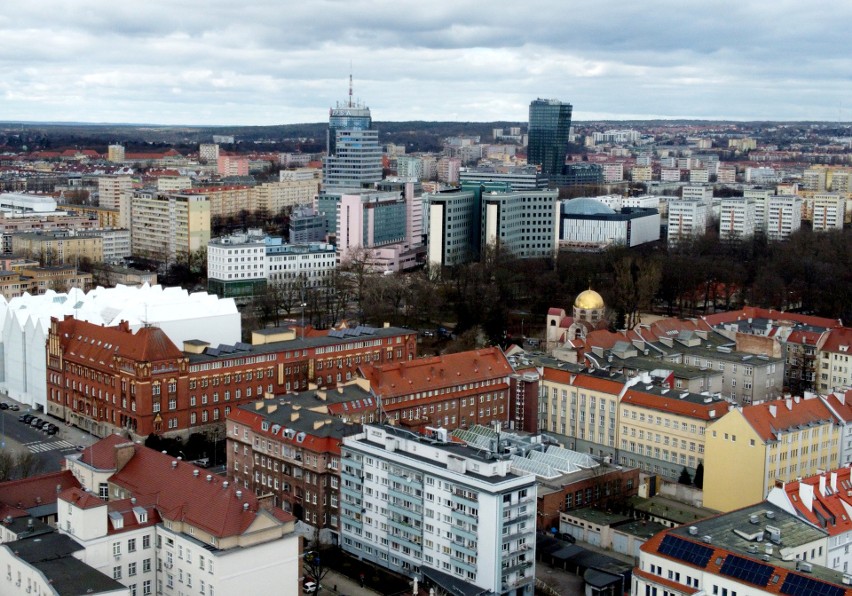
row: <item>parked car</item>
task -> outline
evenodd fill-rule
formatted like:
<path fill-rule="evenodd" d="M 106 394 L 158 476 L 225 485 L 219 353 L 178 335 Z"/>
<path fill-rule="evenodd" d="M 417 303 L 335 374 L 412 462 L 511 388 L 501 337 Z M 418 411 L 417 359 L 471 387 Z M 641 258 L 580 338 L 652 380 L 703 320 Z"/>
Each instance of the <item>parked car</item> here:
<path fill-rule="evenodd" d="M 33 415 L 29 414 L 24 414 L 20 416 L 19 416 L 18 420 L 26 424 L 29 424 L 33 418 Z"/>
<path fill-rule="evenodd" d="M 14 403 L 9 405 L 9 409 L 12 411 L 18 411 L 20 410 L 20 406 L 18 404 L 14 404 Z"/>
<path fill-rule="evenodd" d="M 303 592 L 307 594 L 314 593 L 317 591 L 318 585 L 315 581 L 305 581 L 303 584 Z"/>
<path fill-rule="evenodd" d="M 44 421 L 40 418 L 35 417 L 37 418 L 33 418 L 30 422 L 30 426 L 34 427 L 35 428 L 39 428 Z"/>
<path fill-rule="evenodd" d="M 46 431 L 48 435 L 52 436 L 57 434 L 58 430 L 59 429 L 55 426 L 50 426 L 52 427 L 49 427 L 47 431 Z"/>
<path fill-rule="evenodd" d="M 9 408 L 9 404 L 5 402 L 1 402 L 3 403 L 0 403 L 0 410 L 8 410 Z"/>

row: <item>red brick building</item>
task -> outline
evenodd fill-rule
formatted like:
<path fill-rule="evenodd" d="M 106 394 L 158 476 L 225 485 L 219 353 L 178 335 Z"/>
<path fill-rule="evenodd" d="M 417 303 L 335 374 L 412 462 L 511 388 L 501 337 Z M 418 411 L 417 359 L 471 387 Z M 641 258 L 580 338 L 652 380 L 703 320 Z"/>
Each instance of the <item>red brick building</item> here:
<path fill-rule="evenodd" d="M 125 322 L 115 327 L 105 327 L 67 317 L 63 320 L 52 319 L 47 341 L 47 413 L 100 436 L 105 436 L 117 430 L 126 430 L 140 438 L 152 433 L 182 434 L 200 431 L 210 425 L 221 424 L 234 406 L 267 393 L 278 394 L 307 389 L 310 382 L 333 387 L 352 378 L 362 363 L 392 363 L 412 360 L 416 355 L 416 332 L 390 327 L 378 329 L 363 327 L 325 332 L 313 331 L 300 338 L 291 330 L 268 330 L 253 335 L 253 344 L 221 345 L 215 348 L 202 341 L 189 341 L 181 351 L 158 327 L 145 327 L 134 333 Z"/>
<path fill-rule="evenodd" d="M 477 424 L 488 426 L 494 421 L 508 423 L 510 404 L 509 392 L 510 377 L 514 372 L 503 352 L 496 347 L 408 361 L 362 367 L 361 373 L 369 382 L 383 412 L 388 418 L 414 430 L 422 430 L 427 426 L 442 426 L 449 429 L 464 428 Z"/>

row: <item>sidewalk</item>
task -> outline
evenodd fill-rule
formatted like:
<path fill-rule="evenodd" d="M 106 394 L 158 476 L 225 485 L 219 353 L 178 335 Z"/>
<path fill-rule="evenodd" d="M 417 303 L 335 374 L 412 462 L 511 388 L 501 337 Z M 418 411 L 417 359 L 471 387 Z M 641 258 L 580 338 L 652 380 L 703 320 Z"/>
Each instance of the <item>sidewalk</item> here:
<path fill-rule="evenodd" d="M 368 588 L 359 586 L 358 582 L 351 579 L 342 574 L 330 569 L 321 583 L 322 589 L 320 592 L 320 596 L 324 594 L 333 594 L 343 596 L 381 596 L 381 593 Z"/>

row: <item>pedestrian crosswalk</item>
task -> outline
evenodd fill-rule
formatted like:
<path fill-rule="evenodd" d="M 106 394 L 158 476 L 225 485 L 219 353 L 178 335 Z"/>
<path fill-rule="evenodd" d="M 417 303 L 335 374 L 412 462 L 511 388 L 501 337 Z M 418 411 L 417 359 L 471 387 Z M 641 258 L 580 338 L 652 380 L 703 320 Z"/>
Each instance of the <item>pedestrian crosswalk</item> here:
<path fill-rule="evenodd" d="M 57 450 L 75 449 L 75 445 L 65 440 L 56 440 L 58 441 L 46 442 L 37 441 L 23 444 L 32 452 L 35 453 Z"/>

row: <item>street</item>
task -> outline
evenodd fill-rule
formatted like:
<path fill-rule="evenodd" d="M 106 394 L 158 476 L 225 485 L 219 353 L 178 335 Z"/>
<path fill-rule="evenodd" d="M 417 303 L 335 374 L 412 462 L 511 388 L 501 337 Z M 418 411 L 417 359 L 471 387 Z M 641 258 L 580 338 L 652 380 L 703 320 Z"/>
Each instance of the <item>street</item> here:
<path fill-rule="evenodd" d="M 42 464 L 40 472 L 48 472 L 60 470 L 66 454 L 76 451 L 76 445 L 90 446 L 96 439 L 91 435 L 74 427 L 65 426 L 62 421 L 38 412 L 31 411 L 29 407 L 19 403 L 20 411 L 0 410 L 0 449 L 12 453 L 18 453 L 27 450 L 35 454 Z M 41 431 L 19 421 L 18 417 L 26 413 L 32 413 L 57 425 L 59 429 L 56 435 L 50 436 Z M 0 401 L 11 404 L 18 403 L 0 393 Z"/>

